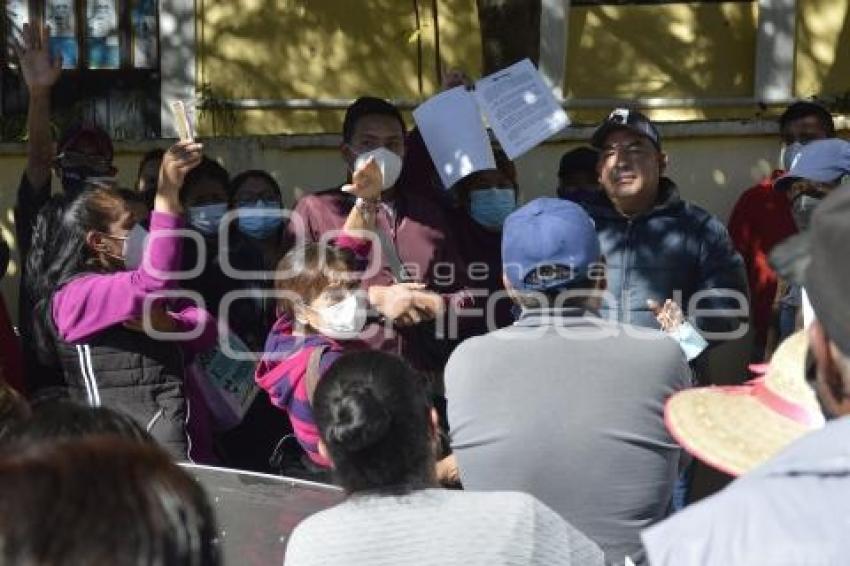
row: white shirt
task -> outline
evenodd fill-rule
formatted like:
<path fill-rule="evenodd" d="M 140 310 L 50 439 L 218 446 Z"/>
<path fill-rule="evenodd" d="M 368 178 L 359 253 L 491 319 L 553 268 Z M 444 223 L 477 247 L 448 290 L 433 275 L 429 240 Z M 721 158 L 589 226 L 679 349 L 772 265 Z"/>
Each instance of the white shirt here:
<path fill-rule="evenodd" d="M 407 566 L 479 565 L 484 566 L 594 566 L 603 564 L 603 555 L 598 546 L 568 524 L 558 515 L 530 495 L 514 492 L 493 492 L 483 493 L 434 489 L 427 489 L 400 496 L 365 495 L 351 497 L 343 503 L 309 517 L 296 527 L 288 543 L 285 560 L 285 566 Z"/>
<path fill-rule="evenodd" d="M 846 544 L 850 533 L 850 416 L 827 423 L 825 428 L 812 432 L 795 442 L 767 463 L 737 480 L 724 490 L 704 501 L 688 507 L 665 521 L 643 531 L 641 536 L 652 566 L 763 566 L 833 566 L 850 564 L 850 547 Z"/>

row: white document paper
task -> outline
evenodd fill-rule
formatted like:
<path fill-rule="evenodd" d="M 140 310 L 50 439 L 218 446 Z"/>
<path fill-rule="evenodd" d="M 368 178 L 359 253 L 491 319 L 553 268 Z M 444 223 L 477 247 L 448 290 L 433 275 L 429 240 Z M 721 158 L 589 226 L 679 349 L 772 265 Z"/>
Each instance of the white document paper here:
<path fill-rule="evenodd" d="M 496 168 L 491 144 L 482 114 L 508 157 L 514 160 L 569 125 L 569 118 L 530 60 L 526 59 L 503 70 L 483 78 L 476 83 L 474 92 L 459 86 L 441 93 L 429 99 L 414 110 L 413 115 L 434 164 L 446 189 L 450 188 L 463 177 L 478 171 Z"/>
<path fill-rule="evenodd" d="M 431 157 L 437 169 L 444 187 L 448 189 L 462 178 L 476 171 L 496 168 L 495 160 L 490 140 L 474 95 L 463 87 L 459 86 L 441 93 L 429 99 L 414 110 L 413 115 Z"/>
<path fill-rule="evenodd" d="M 475 96 L 481 109 L 508 157 L 513 160 L 560 131 L 569 124 L 568 116 L 545 83 L 539 72 L 529 60 L 525 59 L 503 70 L 483 78 L 476 83 Z"/>

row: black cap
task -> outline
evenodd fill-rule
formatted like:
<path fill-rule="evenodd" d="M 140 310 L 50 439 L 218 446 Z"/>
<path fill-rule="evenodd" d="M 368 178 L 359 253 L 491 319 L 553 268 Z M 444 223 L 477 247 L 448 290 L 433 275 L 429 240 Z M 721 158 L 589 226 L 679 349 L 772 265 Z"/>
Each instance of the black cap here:
<path fill-rule="evenodd" d="M 579 147 L 564 153 L 560 161 L 558 172 L 558 177 L 571 173 L 586 173 L 596 176 L 596 166 L 598 159 L 598 154 L 597 150 L 590 147 Z"/>
<path fill-rule="evenodd" d="M 624 108 L 618 108 L 613 110 L 609 116 L 598 126 L 591 139 L 591 146 L 601 149 L 607 136 L 611 133 L 618 130 L 628 130 L 648 138 L 659 151 L 661 148 L 661 138 L 659 132 L 648 118 L 643 114 L 637 111 Z"/>
<path fill-rule="evenodd" d="M 850 238 L 850 185 L 846 184 L 835 190 L 820 203 L 814 211 L 810 228 L 804 233 L 786 240 L 770 253 L 770 263 L 781 276 L 804 287 L 817 317 L 826 330 L 829 337 L 843 353 L 850 355 L 850 295 L 847 291 L 847 283 L 850 279 L 850 264 L 847 260 L 846 246 Z"/>

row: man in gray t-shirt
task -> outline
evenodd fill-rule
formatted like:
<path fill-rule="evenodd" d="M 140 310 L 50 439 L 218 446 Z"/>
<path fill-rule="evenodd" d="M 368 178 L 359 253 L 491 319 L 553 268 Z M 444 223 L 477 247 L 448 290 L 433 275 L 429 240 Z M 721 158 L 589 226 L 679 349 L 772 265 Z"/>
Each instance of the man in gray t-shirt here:
<path fill-rule="evenodd" d="M 523 312 L 514 326 L 463 342 L 452 355 L 445 373 L 451 441 L 464 487 L 471 490 L 517 490 L 533 494 L 600 545 L 609 561 L 622 564 L 626 554 L 639 564 L 645 561 L 639 537 L 640 530 L 667 515 L 682 453 L 663 425 L 663 404 L 670 394 L 691 384 L 691 373 L 679 345 L 663 333 L 604 320 L 596 314 L 605 282 L 596 233 L 590 218 L 575 204 L 555 199 L 536 199 L 507 218 L 503 231 L 504 283 Z"/>

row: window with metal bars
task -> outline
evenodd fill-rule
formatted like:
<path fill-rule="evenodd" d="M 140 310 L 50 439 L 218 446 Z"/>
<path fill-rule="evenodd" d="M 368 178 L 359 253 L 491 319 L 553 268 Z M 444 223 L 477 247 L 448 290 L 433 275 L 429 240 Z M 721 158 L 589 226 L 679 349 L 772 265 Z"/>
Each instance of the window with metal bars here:
<path fill-rule="evenodd" d="M 60 81 L 54 88 L 52 100 L 52 119 L 57 130 L 80 120 L 96 123 L 110 132 L 114 139 L 136 139 L 158 137 L 160 132 L 159 19 L 159 0 L 5 0 L 2 31 L 8 48 L 0 52 L 0 81 L 2 85 L 0 105 L 0 134 L 4 141 L 14 141 L 25 136 L 24 128 L 27 98 L 26 88 L 18 71 L 12 43 L 19 40 L 23 24 L 27 22 L 43 22 L 51 29 L 50 50 L 53 55 L 62 57 L 64 69 Z"/>

